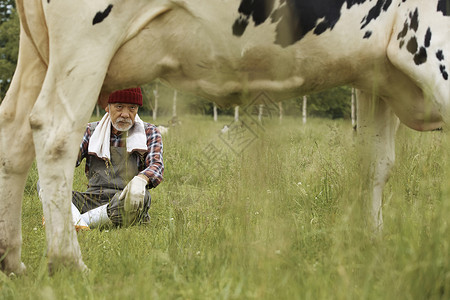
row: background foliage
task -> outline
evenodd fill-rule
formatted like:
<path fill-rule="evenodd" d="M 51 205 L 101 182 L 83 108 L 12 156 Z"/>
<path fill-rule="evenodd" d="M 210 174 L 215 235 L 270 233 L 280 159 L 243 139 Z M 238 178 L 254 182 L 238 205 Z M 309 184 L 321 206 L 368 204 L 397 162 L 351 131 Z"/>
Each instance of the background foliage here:
<path fill-rule="evenodd" d="M 19 43 L 19 19 L 14 9 L 15 3 L 13 0 L 0 0 L 0 98 L 2 100 L 8 88 L 14 72 L 17 62 L 17 58 Z"/>

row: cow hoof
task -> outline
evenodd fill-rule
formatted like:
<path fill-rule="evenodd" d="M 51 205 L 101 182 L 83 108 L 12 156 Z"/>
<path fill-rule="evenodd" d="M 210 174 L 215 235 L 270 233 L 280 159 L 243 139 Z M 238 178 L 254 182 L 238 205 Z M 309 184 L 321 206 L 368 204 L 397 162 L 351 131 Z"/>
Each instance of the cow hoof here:
<path fill-rule="evenodd" d="M 24 263 L 22 261 L 19 266 L 18 274 L 21 275 L 19 274 L 24 274 L 26 271 L 26 267 Z"/>
<path fill-rule="evenodd" d="M 86 265 L 82 272 L 83 272 L 86 276 L 90 274 L 91 271 Z"/>
<path fill-rule="evenodd" d="M 86 274 L 89 274 L 90 273 L 90 269 L 82 262 L 81 263 L 79 266 L 80 271 L 81 271 Z"/>
<path fill-rule="evenodd" d="M 82 273 L 89 274 L 90 270 L 82 261 L 77 263 L 71 264 L 69 264 L 66 262 L 57 261 L 59 262 L 52 261 L 49 261 L 47 267 L 48 265 L 48 271 L 50 275 L 54 275 L 58 270 L 67 269 L 72 270 L 76 272 L 80 272 Z"/>
<path fill-rule="evenodd" d="M 14 268 L 5 270 L 5 273 L 10 277 L 15 277 L 24 274 L 26 271 L 26 267 L 24 263 L 22 262 L 20 262 L 17 268 Z"/>

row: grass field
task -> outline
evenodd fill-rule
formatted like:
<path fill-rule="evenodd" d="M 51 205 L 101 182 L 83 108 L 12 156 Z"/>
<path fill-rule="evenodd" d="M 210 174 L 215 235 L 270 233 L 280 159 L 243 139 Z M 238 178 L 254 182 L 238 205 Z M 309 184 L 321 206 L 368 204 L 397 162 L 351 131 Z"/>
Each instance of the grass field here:
<path fill-rule="evenodd" d="M 417 133 L 401 126 L 397 140 L 397 162 L 384 194 L 384 230 L 382 238 L 373 238 L 365 223 L 363 194 L 355 136 L 348 121 L 310 119 L 304 127 L 299 119 L 267 120 L 259 130 L 255 124 L 247 123 L 253 131 L 242 129 L 245 139 L 233 140 L 218 133 L 222 126 L 231 122 L 231 118 L 222 118 L 215 124 L 210 117 L 181 117 L 182 125 L 172 129 L 164 138 L 165 181 L 152 192 L 151 224 L 128 228 L 109 228 L 78 233 L 84 261 L 92 271 L 86 275 L 63 269 L 49 278 L 46 262 L 44 229 L 41 224 L 42 210 L 35 187 L 38 175 L 34 166 L 29 176 L 23 202 L 23 259 L 28 269 L 26 275 L 17 277 L 0 276 L 0 299 L 450 299 L 450 208 L 448 147 L 441 132 Z M 83 190 L 86 184 L 83 168 L 77 168 L 73 188 Z"/>

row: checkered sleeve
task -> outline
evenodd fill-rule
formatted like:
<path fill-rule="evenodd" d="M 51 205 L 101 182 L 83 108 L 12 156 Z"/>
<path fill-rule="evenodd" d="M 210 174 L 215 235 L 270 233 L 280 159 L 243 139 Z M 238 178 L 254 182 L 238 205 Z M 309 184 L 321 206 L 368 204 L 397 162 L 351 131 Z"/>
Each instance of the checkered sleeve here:
<path fill-rule="evenodd" d="M 149 178 L 149 186 L 154 189 L 163 179 L 164 166 L 163 161 L 163 146 L 161 134 L 155 125 L 150 124 L 146 123 L 146 128 L 147 144 L 148 152 L 145 158 L 145 169 L 139 173 L 142 174 Z"/>
<path fill-rule="evenodd" d="M 88 156 L 88 148 L 89 142 L 92 132 L 91 128 L 91 124 L 89 123 L 86 128 L 80 147 L 80 149 L 77 160 L 76 164 L 76 168 L 77 167 L 81 164 L 82 160 Z"/>

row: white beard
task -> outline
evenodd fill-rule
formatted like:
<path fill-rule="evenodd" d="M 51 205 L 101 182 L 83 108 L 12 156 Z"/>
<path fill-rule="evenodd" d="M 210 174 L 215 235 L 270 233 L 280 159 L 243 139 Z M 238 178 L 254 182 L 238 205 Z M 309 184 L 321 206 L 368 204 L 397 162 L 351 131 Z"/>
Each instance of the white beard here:
<path fill-rule="evenodd" d="M 112 125 L 116 130 L 121 131 L 128 131 L 133 125 L 133 121 L 132 123 L 131 119 L 118 118 L 115 122 L 112 122 Z M 127 124 L 121 125 L 120 122 L 125 122 L 123 121 L 127 122 Z"/>

